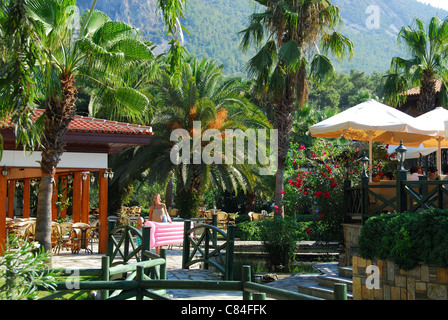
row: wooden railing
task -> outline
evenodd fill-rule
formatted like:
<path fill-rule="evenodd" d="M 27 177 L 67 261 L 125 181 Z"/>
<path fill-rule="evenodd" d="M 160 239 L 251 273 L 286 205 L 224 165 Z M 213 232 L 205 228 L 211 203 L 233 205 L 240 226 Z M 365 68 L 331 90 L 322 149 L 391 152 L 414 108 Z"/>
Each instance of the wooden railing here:
<path fill-rule="evenodd" d="M 233 275 L 234 238 L 235 232 L 235 225 L 228 225 L 227 229 L 227 233 L 220 229 L 215 225 L 212 225 L 217 222 L 213 220 L 212 224 L 199 224 L 192 228 L 190 220 L 186 220 L 184 227 L 184 238 L 183 251 L 182 268 L 187 269 L 191 266 L 198 263 L 204 263 L 204 269 L 208 269 L 211 264 L 223 274 L 225 280 L 233 280 Z"/>
<path fill-rule="evenodd" d="M 159 279 L 151 279 L 146 276 L 147 269 L 163 266 L 166 263 L 164 258 L 139 262 L 134 264 L 122 265 L 114 267 L 110 267 L 109 257 L 105 256 L 102 259 L 102 269 L 90 269 L 80 270 L 80 275 L 98 276 L 98 280 L 86 281 L 80 281 L 75 284 L 68 286 L 66 281 L 57 282 L 53 290 L 60 292 L 72 291 L 74 290 L 89 291 L 100 291 L 100 298 L 103 300 L 123 300 L 132 299 L 141 300 L 145 299 L 160 300 L 171 300 L 166 295 L 166 289 L 177 290 L 187 290 L 228 291 L 241 292 L 243 300 L 262 300 L 268 297 L 275 299 L 286 300 L 323 300 L 323 299 L 287 290 L 272 287 L 257 283 L 251 282 L 251 266 L 242 266 L 242 281 L 234 281 L 196 280 L 166 280 L 166 274 Z M 335 290 L 334 299 L 341 300 L 347 300 L 346 287 L 341 290 Z M 123 272 L 129 272 L 135 276 L 123 280 L 111 280 L 114 275 L 123 273 Z M 44 300 L 52 300 L 57 293 L 41 298 Z M 165 255 L 164 249 L 161 249 L 161 255 Z M 63 270 L 51 270 L 57 272 L 63 272 Z M 41 288 L 41 290 L 51 290 L 48 288 Z"/>
<path fill-rule="evenodd" d="M 421 176 L 419 181 L 406 181 L 406 172 L 398 172 L 396 181 L 392 184 L 370 183 L 367 177 L 363 177 L 359 186 L 351 186 L 351 182 L 347 180 L 344 184 L 344 203 L 346 218 L 346 222 L 364 221 L 370 217 L 386 212 L 416 212 L 420 210 L 435 208 L 445 209 L 448 208 L 448 180 L 427 180 L 427 176 Z"/>

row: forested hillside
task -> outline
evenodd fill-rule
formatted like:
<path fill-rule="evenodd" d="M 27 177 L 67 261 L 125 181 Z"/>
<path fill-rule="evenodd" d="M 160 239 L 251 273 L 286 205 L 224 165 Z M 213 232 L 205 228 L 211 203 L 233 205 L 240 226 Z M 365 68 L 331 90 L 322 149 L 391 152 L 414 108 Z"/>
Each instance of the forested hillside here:
<path fill-rule="evenodd" d="M 384 72 L 389 67 L 390 61 L 393 56 L 405 54 L 397 46 L 397 33 L 402 26 L 411 24 L 416 16 L 425 21 L 436 15 L 444 19 L 448 12 L 411 0 L 334 0 L 335 4 L 339 7 L 344 23 L 340 31 L 354 41 L 355 49 L 355 57 L 350 61 L 345 60 L 337 65 L 337 70 L 348 74 L 351 68 L 370 74 L 375 71 Z M 250 55 L 243 55 L 239 49 L 239 37 L 237 33 L 243 29 L 249 15 L 254 11 L 255 5 L 253 0 L 188 0 L 187 5 L 184 24 L 191 35 L 185 34 L 185 46 L 189 52 L 199 57 L 205 57 L 212 58 L 225 65 L 225 73 L 234 75 L 238 74 L 244 76 L 244 67 Z M 158 14 L 156 0 L 98 0 L 97 9 L 106 12 L 111 18 L 124 21 L 139 27 L 148 40 L 155 42 L 163 48 L 165 42 L 165 33 L 161 19 Z M 78 4 L 81 9 L 85 9 L 91 6 L 91 0 L 78 0 Z"/>

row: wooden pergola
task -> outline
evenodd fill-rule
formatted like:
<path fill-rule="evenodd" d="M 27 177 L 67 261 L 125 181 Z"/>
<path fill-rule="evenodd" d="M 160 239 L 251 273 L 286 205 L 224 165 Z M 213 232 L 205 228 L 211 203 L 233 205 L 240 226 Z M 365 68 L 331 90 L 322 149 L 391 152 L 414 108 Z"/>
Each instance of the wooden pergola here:
<path fill-rule="evenodd" d="M 65 151 L 57 168 L 55 181 L 64 184 L 61 189 L 66 190 L 66 183 L 71 180 L 73 193 L 72 206 L 72 221 L 89 223 L 89 213 L 90 175 L 97 171 L 98 184 L 99 252 L 105 254 L 107 245 L 108 185 L 110 169 L 108 167 L 108 154 L 119 153 L 125 148 L 150 144 L 150 138 L 153 133 L 151 127 L 88 117 L 75 116 L 65 135 L 66 146 Z M 23 207 L 22 218 L 30 218 L 30 195 L 31 185 L 42 176 L 39 163 L 42 153 L 38 150 L 32 153 L 24 152 L 22 147 L 16 145 L 13 126 L 3 126 L 0 132 L 4 141 L 3 156 L 0 162 L 0 255 L 2 254 L 6 237 L 6 217 L 14 218 L 14 197 L 17 180 L 23 183 Z M 52 219 L 56 220 L 58 213 L 55 203 L 58 199 L 57 188 L 54 188 L 52 214 Z M 66 218 L 67 212 L 65 208 L 60 213 L 61 218 Z M 44 110 L 36 110 L 37 117 L 42 114 Z"/>

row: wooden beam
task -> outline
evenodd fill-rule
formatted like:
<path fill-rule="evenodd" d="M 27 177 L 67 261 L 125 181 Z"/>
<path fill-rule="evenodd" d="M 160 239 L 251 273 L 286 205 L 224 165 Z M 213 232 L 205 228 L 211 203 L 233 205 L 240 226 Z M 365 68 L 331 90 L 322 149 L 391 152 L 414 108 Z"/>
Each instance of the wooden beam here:
<path fill-rule="evenodd" d="M 62 178 L 61 176 L 61 182 L 60 180 L 62 192 L 62 197 L 61 201 L 65 202 L 67 200 L 68 194 L 67 195 L 68 189 L 68 180 L 67 176 L 63 176 Z M 65 219 L 66 218 L 67 208 L 64 206 L 61 211 L 60 216 L 61 214 L 61 218 Z"/>
<path fill-rule="evenodd" d="M 99 254 L 106 254 L 107 244 L 107 215 L 108 205 L 107 207 L 108 201 L 108 178 L 103 178 L 103 174 L 106 170 L 104 169 L 99 171 L 98 183 L 99 183 L 99 231 Z"/>
<path fill-rule="evenodd" d="M 73 184 L 72 209 L 72 217 L 73 223 L 80 222 L 81 222 L 81 195 L 82 191 L 81 188 L 82 174 L 79 170 L 78 172 L 74 172 Z"/>
<path fill-rule="evenodd" d="M 8 217 L 10 218 L 14 218 L 14 209 L 15 191 L 15 185 L 16 181 L 14 180 L 9 180 L 8 193 Z"/>
<path fill-rule="evenodd" d="M 0 174 L 0 255 L 2 255 L 4 251 L 6 240 L 6 222 L 7 202 L 7 190 L 8 192 L 7 178 Z"/>
<path fill-rule="evenodd" d="M 12 168 L 8 168 L 9 172 L 7 176 L 9 180 L 23 180 L 28 178 L 32 179 L 36 179 L 42 177 L 42 173 L 40 168 L 28 167 L 14 167 Z M 59 175 L 64 175 L 78 171 L 82 172 L 89 171 L 96 171 L 102 168 L 57 168 L 56 173 Z"/>
<path fill-rule="evenodd" d="M 88 223 L 89 223 L 90 199 L 90 174 L 87 172 L 82 174 L 82 195 L 81 216 L 81 222 Z"/>
<path fill-rule="evenodd" d="M 30 180 L 29 178 L 24 180 L 23 197 L 23 218 L 29 218 L 30 216 L 30 200 L 31 182 L 31 178 Z"/>

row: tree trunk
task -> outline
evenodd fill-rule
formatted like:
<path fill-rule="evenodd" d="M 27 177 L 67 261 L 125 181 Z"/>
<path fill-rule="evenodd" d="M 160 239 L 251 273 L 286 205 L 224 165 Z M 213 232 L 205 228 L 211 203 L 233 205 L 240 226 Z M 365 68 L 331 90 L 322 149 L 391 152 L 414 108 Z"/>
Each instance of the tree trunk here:
<path fill-rule="evenodd" d="M 423 72 L 419 98 L 417 102 L 417 108 L 419 115 L 421 115 L 435 108 L 436 90 L 436 81 L 433 71 L 424 70 Z"/>
<path fill-rule="evenodd" d="M 52 219 L 51 210 L 52 204 L 51 204 L 53 189 L 54 177 L 51 175 L 43 175 L 41 179 L 39 186 L 38 197 L 38 202 L 36 222 L 35 236 L 35 240 L 41 244 L 46 252 L 51 250 L 51 243 Z"/>
<path fill-rule="evenodd" d="M 293 121 L 293 117 L 292 113 L 294 108 L 293 104 L 285 101 L 283 104 L 276 106 L 274 111 L 275 127 L 278 131 L 278 159 L 276 175 L 275 198 L 275 204 L 278 210 L 273 214 L 279 217 L 284 217 L 284 213 L 282 201 L 283 201 L 283 196 L 280 191 L 283 190 L 284 178 L 284 171 L 286 164 L 286 160 L 289 149 L 290 141 L 290 135 L 292 127 Z"/>
<path fill-rule="evenodd" d="M 165 199 L 165 203 L 167 207 L 168 208 L 173 207 L 174 186 L 174 184 L 173 177 L 171 177 L 168 182 L 166 188 Z"/>
<path fill-rule="evenodd" d="M 255 201 L 256 199 L 255 192 L 251 191 L 248 191 L 246 195 L 246 213 L 253 211 L 255 211 Z"/>
<path fill-rule="evenodd" d="M 40 163 L 42 173 L 42 177 L 38 195 L 38 203 L 36 225 L 36 240 L 44 247 L 45 251 L 51 251 L 51 232 L 52 206 L 51 202 L 53 191 L 53 181 L 57 166 L 64 151 L 65 143 L 65 133 L 75 114 L 75 104 L 77 91 L 74 85 L 75 80 L 72 74 L 63 74 L 60 76 L 61 86 L 61 97 L 51 97 L 46 105 L 44 123 L 44 131 L 42 139 L 42 159 Z"/>

